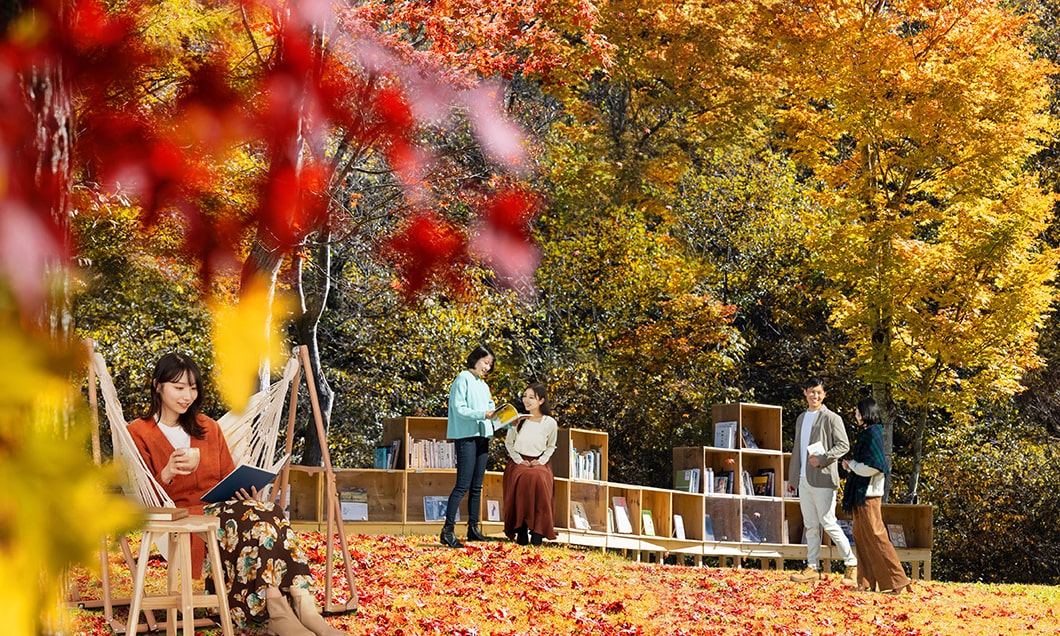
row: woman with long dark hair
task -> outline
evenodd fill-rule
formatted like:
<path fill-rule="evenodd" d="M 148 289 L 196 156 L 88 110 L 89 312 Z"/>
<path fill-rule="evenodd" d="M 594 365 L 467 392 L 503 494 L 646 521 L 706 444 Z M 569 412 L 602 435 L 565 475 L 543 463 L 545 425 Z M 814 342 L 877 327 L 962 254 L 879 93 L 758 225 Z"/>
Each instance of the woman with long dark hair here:
<path fill-rule="evenodd" d="M 147 466 L 177 507 L 187 509 L 190 513 L 219 516 L 221 523 L 218 535 L 228 593 L 231 617 L 243 628 L 250 621 L 268 620 L 267 631 L 280 636 L 337 636 L 345 633 L 327 624 L 317 611 L 311 591 L 313 579 L 306 554 L 283 512 L 271 502 L 258 500 L 258 491 L 241 490 L 229 501 L 205 505 L 200 498 L 235 468 L 227 443 L 217 422 L 199 412 L 204 393 L 202 374 L 193 360 L 182 354 L 168 353 L 156 363 L 150 386 L 151 407 L 143 416 L 129 424 L 128 429 Z M 192 546 L 193 577 L 201 577 L 205 543 L 196 537 Z"/>
<path fill-rule="evenodd" d="M 881 506 L 885 477 L 889 470 L 889 460 L 884 450 L 881 413 L 873 398 L 865 398 L 858 403 L 855 415 L 857 422 L 862 428 L 853 447 L 850 459 L 842 460 L 843 468 L 849 471 L 843 492 L 842 509 L 853 516 L 853 537 L 858 560 L 857 588 L 867 590 L 879 589 L 890 594 L 898 594 L 910 584 L 889 537 L 882 519 Z"/>
<path fill-rule="evenodd" d="M 504 473 L 503 484 L 504 506 L 504 533 L 521 545 L 540 545 L 544 538 L 555 540 L 553 511 L 554 503 L 554 476 L 550 461 L 557 444 L 557 422 L 551 415 L 551 408 L 544 383 L 532 383 L 523 393 L 522 402 L 529 415 L 507 430 L 505 443 L 510 459 Z"/>

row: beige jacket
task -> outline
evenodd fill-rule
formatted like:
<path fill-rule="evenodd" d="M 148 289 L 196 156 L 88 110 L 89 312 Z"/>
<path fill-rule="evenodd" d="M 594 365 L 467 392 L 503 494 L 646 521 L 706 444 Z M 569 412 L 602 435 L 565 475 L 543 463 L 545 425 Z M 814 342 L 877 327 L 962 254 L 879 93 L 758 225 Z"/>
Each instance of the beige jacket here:
<path fill-rule="evenodd" d="M 849 451 L 850 445 L 841 417 L 822 404 L 813 423 L 809 439 L 811 444 L 820 441 L 826 450 L 819 469 L 807 464 L 806 469 L 807 482 L 813 487 L 837 489 L 840 484 L 838 472 L 838 460 Z M 802 464 L 806 452 L 804 448 L 800 448 L 802 426 L 806 413 L 798 415 L 795 428 L 794 446 L 788 472 L 788 483 L 793 489 L 798 487 Z"/>

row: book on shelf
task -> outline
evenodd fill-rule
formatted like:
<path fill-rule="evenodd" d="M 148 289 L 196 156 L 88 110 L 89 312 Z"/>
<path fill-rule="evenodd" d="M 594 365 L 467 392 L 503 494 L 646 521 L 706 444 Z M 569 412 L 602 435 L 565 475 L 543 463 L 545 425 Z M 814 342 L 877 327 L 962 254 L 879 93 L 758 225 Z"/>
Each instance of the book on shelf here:
<path fill-rule="evenodd" d="M 744 470 L 741 474 L 741 494 L 749 496 L 754 494 L 753 485 L 753 481 L 749 470 Z"/>
<path fill-rule="evenodd" d="M 574 528 L 580 530 L 591 530 L 591 526 L 589 522 L 585 508 L 583 503 L 579 501 L 571 501 L 571 511 L 573 519 Z"/>
<path fill-rule="evenodd" d="M 697 493 L 699 492 L 700 469 L 694 468 L 675 471 L 674 482 L 674 489 L 682 492 Z"/>
<path fill-rule="evenodd" d="M 853 531 L 853 524 L 852 520 L 846 519 L 839 519 L 837 522 L 849 542 L 850 546 L 854 546 L 855 544 L 852 529 Z"/>
<path fill-rule="evenodd" d="M 715 491 L 715 477 L 713 468 L 707 467 L 704 472 L 703 486 L 704 486 L 703 492 L 706 494 L 713 494 Z"/>
<path fill-rule="evenodd" d="M 614 508 L 615 524 L 615 530 L 619 533 L 632 534 L 633 530 L 626 499 L 622 496 L 616 496 L 612 498 Z"/>
<path fill-rule="evenodd" d="M 576 479 L 602 481 L 602 448 L 598 446 L 594 446 L 587 450 L 579 451 L 577 448 L 571 447 L 570 466 L 571 464 L 571 478 Z"/>
<path fill-rule="evenodd" d="M 189 513 L 187 509 L 183 508 L 167 507 L 148 507 L 143 510 L 143 516 L 146 521 L 170 521 L 182 519 L 188 517 Z"/>
<path fill-rule="evenodd" d="M 759 543 L 763 542 L 763 538 L 757 526 L 751 517 L 744 517 L 741 526 L 741 538 L 742 542 Z"/>
<path fill-rule="evenodd" d="M 738 425 L 737 421 L 724 421 L 715 424 L 714 433 L 714 446 L 718 448 L 729 449 L 736 449 L 736 433 Z"/>
<path fill-rule="evenodd" d="M 756 474 L 752 477 L 752 482 L 753 492 L 755 496 L 771 497 L 776 496 L 774 485 L 775 472 L 773 468 L 759 469 Z"/>
<path fill-rule="evenodd" d="M 454 443 L 447 440 L 427 439 L 416 439 L 409 437 L 408 468 L 419 469 L 450 469 L 455 468 L 455 456 Z"/>
<path fill-rule="evenodd" d="M 501 521 L 500 501 L 496 500 L 487 500 L 487 520 L 497 522 Z"/>
<path fill-rule="evenodd" d="M 715 494 L 733 494 L 735 486 L 734 481 L 734 471 L 720 471 L 715 478 Z"/>
<path fill-rule="evenodd" d="M 704 518 L 704 541 L 715 541 L 715 537 L 713 527 L 711 516 L 710 514 L 706 514 Z"/>
<path fill-rule="evenodd" d="M 752 432 L 747 427 L 741 427 L 741 435 L 743 443 L 743 447 L 746 449 L 758 449 L 760 448 L 755 439 Z"/>
<path fill-rule="evenodd" d="M 655 536 L 656 532 L 651 511 L 649 510 L 641 510 L 642 524 L 642 535 Z"/>
<path fill-rule="evenodd" d="M 513 404 L 508 403 L 494 410 L 490 418 L 493 427 L 492 432 L 495 433 L 500 430 L 515 424 L 521 419 L 527 416 L 523 414 L 520 414 Z"/>
<path fill-rule="evenodd" d="M 344 521 L 368 521 L 368 495 L 366 490 L 362 488 L 346 488 L 339 491 L 340 513 Z"/>
<path fill-rule="evenodd" d="M 444 521 L 446 515 L 449 495 L 442 495 L 440 496 L 424 496 L 424 517 L 426 522 L 433 522 Z M 455 522 L 460 520 L 459 509 L 455 516 Z"/>
<path fill-rule="evenodd" d="M 680 540 L 686 540 L 686 534 L 682 515 L 678 514 L 673 514 L 673 537 Z"/>
<path fill-rule="evenodd" d="M 385 469 L 387 466 L 387 452 L 390 447 L 382 446 L 378 446 L 374 448 L 373 457 L 373 469 Z"/>
<path fill-rule="evenodd" d="M 907 543 L 903 524 L 897 523 L 888 523 L 886 526 L 893 547 L 898 548 L 907 548 Z"/>
<path fill-rule="evenodd" d="M 608 534 L 613 534 L 615 531 L 615 520 L 613 508 L 609 507 L 607 509 L 606 530 Z"/>
<path fill-rule="evenodd" d="M 373 468 L 393 470 L 397 464 L 397 456 L 401 444 L 400 440 L 394 440 L 391 444 L 383 446 L 378 446 L 374 449 L 373 462 Z"/>
<path fill-rule="evenodd" d="M 234 498 L 235 494 L 241 490 L 249 492 L 253 489 L 261 490 L 275 479 L 290 458 L 289 453 L 280 458 L 269 470 L 245 464 L 241 464 L 234 469 L 217 484 L 201 497 L 201 501 L 208 503 L 222 502 Z"/>

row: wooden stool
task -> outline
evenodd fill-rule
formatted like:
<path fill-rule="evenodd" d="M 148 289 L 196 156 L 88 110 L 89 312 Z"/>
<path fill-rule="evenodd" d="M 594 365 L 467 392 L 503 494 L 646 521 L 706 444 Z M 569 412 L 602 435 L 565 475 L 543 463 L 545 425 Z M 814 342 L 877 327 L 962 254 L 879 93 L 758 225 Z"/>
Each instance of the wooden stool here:
<path fill-rule="evenodd" d="M 153 520 L 145 522 L 126 634 L 137 634 L 140 609 L 167 609 L 166 636 L 176 636 L 176 609 L 181 611 L 183 635 L 190 636 L 194 635 L 194 608 L 199 607 L 217 607 L 224 636 L 233 636 L 233 632 L 217 537 L 220 521 L 217 517 L 202 515 L 191 515 L 182 519 L 161 521 Z M 168 594 L 156 596 L 146 596 L 144 592 L 147 565 L 152 542 L 158 542 L 168 534 Z M 216 594 L 192 594 L 191 534 L 197 534 L 205 540 Z M 179 572 L 180 590 L 176 590 Z"/>

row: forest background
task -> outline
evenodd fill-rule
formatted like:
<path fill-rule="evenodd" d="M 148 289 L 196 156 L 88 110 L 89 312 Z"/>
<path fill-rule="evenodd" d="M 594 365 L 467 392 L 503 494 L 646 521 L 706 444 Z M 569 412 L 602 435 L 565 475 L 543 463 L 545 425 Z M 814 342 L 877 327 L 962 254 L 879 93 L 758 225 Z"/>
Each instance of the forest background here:
<path fill-rule="evenodd" d="M 1060 455 L 1060 336 L 1055 319 L 1060 163 L 1060 8 L 1054 0 L 910 2 L 650 1 L 412 2 L 198 3 L 184 0 L 146 2 L 12 3 L 4 10 L 4 94 L 0 338 L 17 357 L 2 373 L 4 504 L 4 568 L 38 571 L 21 553 L 55 553 L 54 572 L 130 516 L 118 502 L 85 493 L 80 511 L 32 498 L 57 477 L 88 493 L 98 477 L 84 448 L 86 417 L 57 424 L 48 417 L 79 370 L 78 341 L 92 337 L 109 363 L 129 415 L 141 409 L 151 363 L 165 350 L 187 351 L 218 381 L 206 410 L 217 415 L 248 394 L 264 351 L 308 345 L 328 421 L 330 454 L 337 467 L 368 467 L 385 417 L 445 414 L 448 387 L 470 349 L 485 342 L 498 354 L 490 385 L 498 401 L 515 401 L 528 381 L 547 383 L 561 425 L 607 430 L 612 481 L 670 487 L 672 447 L 710 444 L 712 403 L 746 401 L 784 406 L 787 448 L 807 375 L 825 379 L 829 405 L 851 425 L 856 400 L 872 394 L 885 408 L 894 461 L 889 499 L 932 504 L 935 518 L 934 574 L 939 579 L 1060 583 Z M 84 541 L 21 530 L 53 526 L 56 515 L 83 523 Z M 296 447 L 299 464 L 320 462 L 312 427 L 302 421 Z"/>

